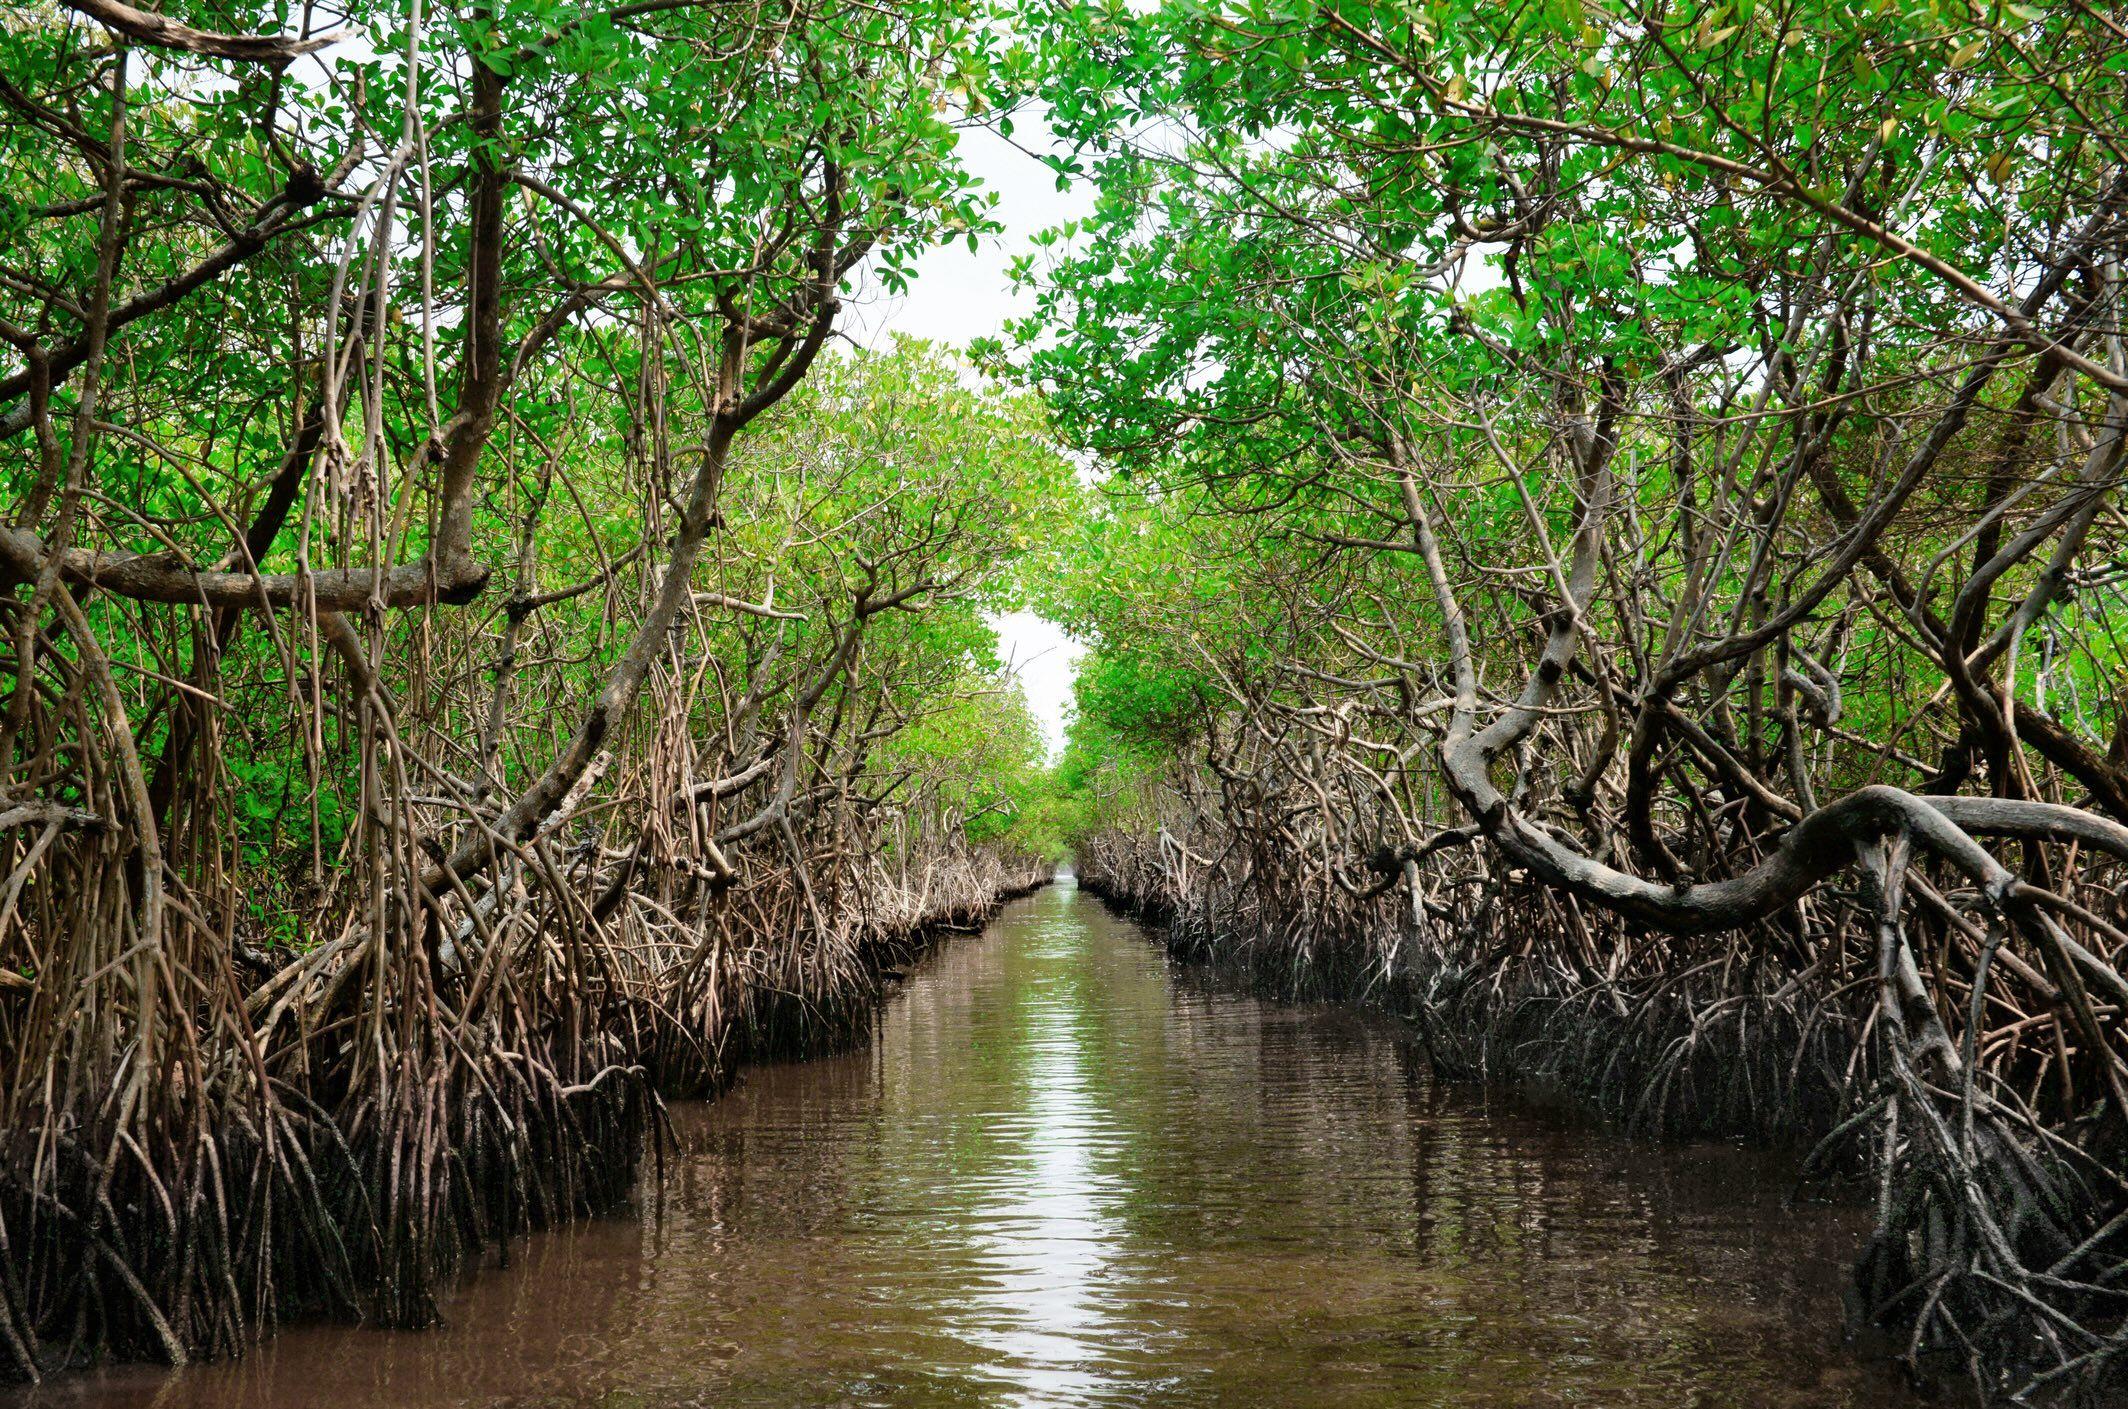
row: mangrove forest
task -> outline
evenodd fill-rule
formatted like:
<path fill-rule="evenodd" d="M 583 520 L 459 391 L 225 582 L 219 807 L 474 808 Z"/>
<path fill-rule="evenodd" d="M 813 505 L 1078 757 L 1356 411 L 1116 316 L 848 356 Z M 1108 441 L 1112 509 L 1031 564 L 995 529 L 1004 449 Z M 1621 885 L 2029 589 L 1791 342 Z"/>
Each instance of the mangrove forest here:
<path fill-rule="evenodd" d="M 2128 1400 L 2128 15 L 2110 0 L 384 0 L 0 0 L 0 1405 L 713 1404 L 2104 1404 Z"/>

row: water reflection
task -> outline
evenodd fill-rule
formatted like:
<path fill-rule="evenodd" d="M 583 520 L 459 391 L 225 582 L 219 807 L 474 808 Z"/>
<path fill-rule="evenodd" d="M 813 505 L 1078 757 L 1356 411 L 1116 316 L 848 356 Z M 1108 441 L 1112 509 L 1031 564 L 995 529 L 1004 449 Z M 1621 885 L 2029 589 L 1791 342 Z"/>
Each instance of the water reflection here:
<path fill-rule="evenodd" d="M 533 1240 L 511 1268 L 473 1280 L 439 1333 L 400 1335 L 321 1328 L 285 1333 L 244 1362 L 171 1374 L 132 1369 L 84 1377 L 26 1399 L 37 1404 L 211 1406 L 1156 1405 L 1881 1405 L 1902 1400 L 1896 1382 L 1838 1344 L 1838 1270 L 1856 1235 L 1852 1219 L 1783 1208 L 1781 1167 L 1729 1149 L 1646 1151 L 1432 1085 L 1387 1024 L 1347 1012 L 1267 1007 L 1176 976 L 1142 937 L 1063 886 L 1016 905 L 989 935 L 945 948 L 890 1006 L 869 1048 L 841 1059 L 761 1071 L 723 1102 L 678 1113 L 689 1153 L 634 1213 Z"/>

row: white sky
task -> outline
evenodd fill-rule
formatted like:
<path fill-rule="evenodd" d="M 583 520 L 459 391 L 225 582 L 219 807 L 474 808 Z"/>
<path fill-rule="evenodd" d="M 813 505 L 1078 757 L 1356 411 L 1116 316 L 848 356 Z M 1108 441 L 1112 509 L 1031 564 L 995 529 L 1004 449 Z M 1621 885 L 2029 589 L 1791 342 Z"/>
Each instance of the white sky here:
<path fill-rule="evenodd" d="M 906 295 L 896 299 L 880 294 L 854 299 L 841 326 L 857 342 L 874 347 L 896 332 L 960 348 L 973 338 L 1001 333 L 1006 319 L 1031 311 L 1032 299 L 1013 291 L 1008 270 L 1012 259 L 1030 251 L 1032 234 L 1089 213 L 1091 194 L 1081 188 L 1059 193 L 1054 172 L 1029 153 L 1048 150 L 1053 139 L 1036 114 L 1017 112 L 1012 142 L 983 127 L 962 132 L 960 151 L 971 172 L 1000 197 L 992 216 L 1004 227 L 1002 233 L 985 238 L 972 253 L 964 241 L 928 251 L 916 264 L 916 275 Z M 1001 657 L 1015 670 L 1054 756 L 1060 745 L 1077 663 L 1084 650 L 1053 624 L 1027 611 L 997 617 Z"/>

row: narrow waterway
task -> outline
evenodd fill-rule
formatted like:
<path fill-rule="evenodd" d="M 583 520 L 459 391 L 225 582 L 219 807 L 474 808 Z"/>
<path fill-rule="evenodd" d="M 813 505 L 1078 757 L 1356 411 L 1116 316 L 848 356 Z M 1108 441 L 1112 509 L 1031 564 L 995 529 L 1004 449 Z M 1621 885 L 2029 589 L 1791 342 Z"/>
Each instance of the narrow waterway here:
<path fill-rule="evenodd" d="M 1726 1148 L 1648 1149 L 1431 1082 L 1390 1023 L 1343 1010 L 1283 1008 L 1229 995 L 1173 968 L 1153 943 L 1065 883 L 1012 906 L 982 938 L 949 942 L 892 999 L 868 1048 L 843 1058 L 756 1071 L 726 1100 L 677 1112 L 686 1151 L 630 1213 L 533 1239 L 510 1267 L 474 1278 L 436 1333 L 290 1330 L 241 1362 L 173 1373 L 133 1368 L 79 1377 L 36 1395 L 35 1404 L 367 1409 L 371 1406 L 992 1405 L 1882 1405 L 1906 1402 L 1893 1375 L 1841 1343 L 1837 1289 L 1858 1228 L 1852 1216 L 1786 1206 L 1783 1164 Z"/>

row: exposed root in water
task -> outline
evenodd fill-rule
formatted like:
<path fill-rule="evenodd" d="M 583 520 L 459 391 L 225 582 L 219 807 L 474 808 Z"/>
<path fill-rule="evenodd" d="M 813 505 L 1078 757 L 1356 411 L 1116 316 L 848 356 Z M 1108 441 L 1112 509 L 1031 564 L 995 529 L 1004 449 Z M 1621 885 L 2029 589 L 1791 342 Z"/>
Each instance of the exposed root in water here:
<path fill-rule="evenodd" d="M 1894 1331 L 1917 1374 L 1964 1376 L 1988 1395 L 2027 1399 L 2097 1397 L 2118 1381 L 2128 1335 L 2128 1148 L 2104 1087 L 2065 1107 L 2054 1084 L 2075 1059 L 2052 1022 L 2007 1010 L 2048 980 L 2006 956 L 2000 927 L 1960 953 L 1961 926 L 1908 920 L 1900 887 L 1920 879 L 1908 858 L 1887 854 L 1802 937 L 1771 932 L 1683 941 L 1597 917 L 1512 876 L 1475 881 L 1461 900 L 1406 893 L 1331 904 L 1288 889 L 1297 871 L 1239 863 L 1232 836 L 1107 835 L 1080 851 L 1082 886 L 1124 912 L 1162 926 L 1172 953 L 1221 966 L 1273 997 L 1366 1000 L 1407 1016 L 1436 1071 L 1453 1079 L 1504 1081 L 1553 1092 L 1639 1136 L 1740 1137 L 1797 1148 L 1802 1178 L 1870 1199 L 1876 1227 L 1855 1263 L 1853 1314 Z M 1901 953 L 1928 955 L 1930 974 L 1954 975 L 1960 1002 L 1945 1022 L 1928 1003 L 1908 1003 Z"/>
<path fill-rule="evenodd" d="M 639 1151 L 663 1139 L 658 1090 L 703 1094 L 723 1088 L 744 1061 L 824 1050 L 861 1034 L 885 985 L 881 970 L 914 957 L 938 934 L 979 925 L 1005 900 L 1043 883 L 1047 871 L 975 851 L 934 861 L 913 891 L 879 874 L 829 929 L 811 930 L 764 885 L 738 897 L 709 897 L 690 920 L 647 897 L 602 920 L 579 907 L 578 927 L 558 933 L 528 908 L 490 918 L 487 940 L 444 973 L 418 946 L 392 951 L 356 929 L 257 975 L 226 964 L 216 981 L 153 963 L 129 969 L 125 954 L 9 996 L 11 1050 L 33 1071 L 97 1077 L 51 1088 L 51 1101 L 0 1130 L 0 1364 L 26 1379 L 107 1356 L 181 1363 L 237 1353 L 277 1321 L 320 1316 L 412 1328 L 436 1322 L 442 1297 L 474 1258 L 524 1232 L 617 1204 L 634 1186 Z M 97 893 L 75 877 L 55 877 L 31 890 L 40 903 Z M 46 848 L 43 865 L 95 865 L 94 853 Z M 116 1029 L 107 1066 L 83 1061 Z"/>

